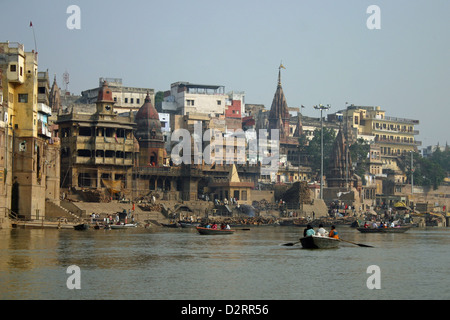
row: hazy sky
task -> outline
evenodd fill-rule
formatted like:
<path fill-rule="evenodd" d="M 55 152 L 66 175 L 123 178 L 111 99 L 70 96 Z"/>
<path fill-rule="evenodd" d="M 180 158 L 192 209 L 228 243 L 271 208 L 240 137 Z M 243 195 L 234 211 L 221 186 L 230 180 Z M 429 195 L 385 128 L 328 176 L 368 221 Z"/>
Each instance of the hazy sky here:
<path fill-rule="evenodd" d="M 227 91 L 246 91 L 246 103 L 264 104 L 269 109 L 277 86 L 278 67 L 281 61 L 286 68 L 282 73 L 282 84 L 289 107 L 306 106 L 303 115 L 318 117 L 319 113 L 312 106 L 320 103 L 332 105 L 331 113 L 344 108 L 346 102 L 366 106 L 380 106 L 390 116 L 420 120 L 418 140 L 423 142 L 421 148 L 433 144 L 449 142 L 450 98 L 450 0 L 417 1 L 313 0 L 253 0 L 129 1 L 0 0 L 2 16 L 0 20 L 0 40 L 24 43 L 26 52 L 34 49 L 33 28 L 36 38 L 40 72 L 48 69 L 51 79 L 56 73 L 58 85 L 63 88 L 62 75 L 67 70 L 70 75 L 69 91 L 77 93 L 97 86 L 99 77 L 122 78 L 125 86 L 148 87 L 160 91 L 170 90 L 170 83 L 181 81 L 194 83 L 224 85 Z M 80 7 L 80 29 L 67 29 L 67 21 L 72 15 L 66 12 L 70 4 Z M 380 7 L 380 29 L 369 30 L 366 23 L 373 13 L 366 12 L 370 4 Z M 31 20 L 34 28 L 28 27 Z"/>

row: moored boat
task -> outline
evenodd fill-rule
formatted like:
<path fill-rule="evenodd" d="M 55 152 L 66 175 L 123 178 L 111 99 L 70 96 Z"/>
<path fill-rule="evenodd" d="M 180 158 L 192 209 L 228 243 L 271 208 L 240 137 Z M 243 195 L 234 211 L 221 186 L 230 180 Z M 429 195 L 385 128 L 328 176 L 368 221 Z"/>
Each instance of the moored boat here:
<path fill-rule="evenodd" d="M 89 229 L 89 224 L 88 224 L 82 223 L 84 224 L 75 225 L 74 228 L 76 230 L 85 230 Z"/>
<path fill-rule="evenodd" d="M 355 228 L 362 233 L 403 233 L 407 231 L 412 227 L 408 226 L 400 226 L 398 227 L 378 228 L 367 228 L 361 227 Z"/>
<path fill-rule="evenodd" d="M 201 234 L 204 235 L 208 235 L 227 234 L 232 234 L 236 231 L 232 229 L 216 229 L 200 227 L 196 227 L 197 231 Z"/>
<path fill-rule="evenodd" d="M 314 236 L 309 236 L 301 238 L 300 241 L 302 245 L 303 248 L 310 249 L 321 249 L 338 248 L 341 242 L 337 239 L 329 237 L 318 236 L 312 235 Z"/>
<path fill-rule="evenodd" d="M 179 225 L 183 228 L 190 228 L 197 227 L 201 225 L 201 223 L 197 222 L 181 222 L 180 220 Z"/>
<path fill-rule="evenodd" d="M 168 223 L 170 224 L 161 223 L 162 226 L 172 228 L 178 228 L 179 226 L 179 224 L 177 223 Z"/>
<path fill-rule="evenodd" d="M 112 229 L 119 229 L 132 228 L 137 227 L 137 224 L 120 224 L 118 225 L 113 224 L 109 225 L 109 228 Z"/>

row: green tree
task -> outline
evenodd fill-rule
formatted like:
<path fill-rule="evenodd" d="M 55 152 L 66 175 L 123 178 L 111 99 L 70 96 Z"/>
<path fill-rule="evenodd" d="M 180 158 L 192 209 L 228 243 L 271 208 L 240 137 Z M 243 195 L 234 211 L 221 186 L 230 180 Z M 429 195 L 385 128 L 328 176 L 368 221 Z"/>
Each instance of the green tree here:
<path fill-rule="evenodd" d="M 317 172 L 320 176 L 321 158 L 321 132 L 320 127 L 314 131 L 314 135 L 309 144 L 306 148 L 306 152 L 308 156 L 308 161 L 311 168 L 313 172 Z M 323 161 L 324 167 L 324 174 L 327 172 L 328 166 L 332 152 L 334 142 L 336 138 L 336 134 L 333 129 L 323 127 L 323 151 L 324 157 Z"/>
<path fill-rule="evenodd" d="M 419 153 L 413 153 L 413 162 L 411 167 L 411 153 L 406 154 L 401 157 L 399 162 L 399 166 L 407 175 L 407 183 L 411 183 L 411 170 L 413 173 L 414 185 L 416 185 L 427 187 L 432 187 L 435 191 L 443 181 L 446 175 L 446 172 L 440 162 L 445 166 L 448 165 L 445 161 L 444 156 L 438 152 L 438 153 L 435 157 L 423 158 Z"/>
<path fill-rule="evenodd" d="M 369 163 L 370 159 L 368 158 L 368 154 L 370 151 L 370 146 L 364 139 L 360 138 L 349 147 L 350 156 L 352 161 L 352 163 L 355 167 L 355 173 L 361 177 L 363 185 L 366 183 L 364 174 L 369 171 Z"/>
<path fill-rule="evenodd" d="M 162 108 L 161 104 L 164 100 L 164 92 L 162 91 L 157 91 L 157 93 L 155 95 L 155 108 L 156 108 L 158 112 L 162 112 Z"/>

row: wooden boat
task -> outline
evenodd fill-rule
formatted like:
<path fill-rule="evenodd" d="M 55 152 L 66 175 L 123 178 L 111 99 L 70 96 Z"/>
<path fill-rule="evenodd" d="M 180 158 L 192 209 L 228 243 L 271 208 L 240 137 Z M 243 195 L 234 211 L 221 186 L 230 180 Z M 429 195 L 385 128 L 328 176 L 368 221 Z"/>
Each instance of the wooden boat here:
<path fill-rule="evenodd" d="M 162 226 L 172 228 L 178 228 L 179 226 L 179 224 L 177 223 L 168 223 L 170 224 L 161 223 Z"/>
<path fill-rule="evenodd" d="M 377 228 L 367 228 L 361 227 L 355 228 L 362 233 L 403 233 L 407 231 L 412 227 L 408 226 L 401 226 L 399 227 Z"/>
<path fill-rule="evenodd" d="M 209 235 L 228 234 L 232 234 L 236 231 L 232 229 L 215 229 L 200 227 L 196 227 L 197 230 L 200 234 L 205 235 Z"/>
<path fill-rule="evenodd" d="M 315 236 L 309 236 L 301 238 L 300 241 L 302 245 L 303 248 L 308 249 L 321 249 L 338 248 L 341 242 L 337 239 L 328 237 L 317 236 L 313 235 Z"/>
<path fill-rule="evenodd" d="M 75 225 L 74 228 L 76 230 L 85 230 L 89 229 L 89 224 L 88 224 L 82 223 L 84 224 Z"/>
<path fill-rule="evenodd" d="M 190 228 L 197 227 L 201 225 L 201 223 L 197 222 L 181 222 L 180 220 L 179 225 L 183 228 Z"/>
<path fill-rule="evenodd" d="M 113 229 L 121 229 L 132 228 L 137 227 L 137 224 L 123 224 L 115 225 L 117 224 L 112 224 L 108 226 L 110 227 L 108 228 Z"/>

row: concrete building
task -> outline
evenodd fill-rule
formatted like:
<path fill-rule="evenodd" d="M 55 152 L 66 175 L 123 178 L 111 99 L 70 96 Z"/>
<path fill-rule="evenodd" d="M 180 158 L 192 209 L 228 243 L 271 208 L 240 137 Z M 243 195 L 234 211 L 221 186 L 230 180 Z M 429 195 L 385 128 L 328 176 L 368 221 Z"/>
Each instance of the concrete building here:
<path fill-rule="evenodd" d="M 114 106 L 113 93 L 105 82 L 98 94 L 96 105 L 96 111 L 92 113 L 75 112 L 72 108 L 70 113 L 59 113 L 57 122 L 61 141 L 61 166 L 62 186 L 107 191 L 107 195 L 113 198 L 127 196 L 128 188 L 132 187 L 132 169 L 136 162 L 139 147 L 134 137 L 135 123 L 131 113 L 129 117 L 120 117 L 115 112 Z"/>
<path fill-rule="evenodd" d="M 112 97 L 114 102 L 114 108 L 117 113 L 122 113 L 126 112 L 137 111 L 143 104 L 148 93 L 153 104 L 155 96 L 154 89 L 148 88 L 125 87 L 122 83 L 122 79 L 118 78 L 107 78 L 101 77 L 99 80 L 99 87 L 83 91 L 82 92 L 82 97 L 81 102 L 89 104 L 96 103 L 98 95 L 105 81 L 106 81 L 112 93 Z"/>
<path fill-rule="evenodd" d="M 380 147 L 382 160 L 384 164 L 388 164 L 389 160 L 412 151 L 416 152 L 421 143 L 420 141 L 416 141 L 415 137 L 420 132 L 414 128 L 419 124 L 419 120 L 415 120 L 395 117 L 386 116 L 386 112 L 379 107 L 363 106 L 350 105 L 346 109 L 338 111 L 343 115 L 343 125 L 347 130 L 347 135 L 350 143 L 359 138 L 374 142 Z"/>
<path fill-rule="evenodd" d="M 224 114 L 228 97 L 225 93 L 225 87 L 220 85 L 212 85 L 194 84 L 187 82 L 177 82 L 171 84 L 171 90 L 164 93 L 164 100 L 161 106 L 162 111 L 174 114 L 185 115 L 192 113 L 197 113 L 210 115 L 212 117 L 217 117 Z"/>
<path fill-rule="evenodd" d="M 46 122 L 51 113 L 48 105 L 48 78 L 46 73 L 38 73 L 38 56 L 34 51 L 26 52 L 22 44 L 12 42 L 0 43 L 0 67 L 2 71 L 3 101 L 1 118 L 4 122 L 4 138 L 2 142 L 5 150 L 5 159 L 4 181 L 6 189 L 6 199 L 2 210 L 11 212 L 15 215 L 30 220 L 38 220 L 45 217 L 46 199 L 50 200 L 59 201 L 59 193 L 54 186 L 59 185 L 59 173 L 55 174 L 53 170 L 58 164 L 59 145 L 54 143 L 51 139 Z M 52 191 L 47 192 L 49 174 L 52 176 L 50 181 Z"/>

